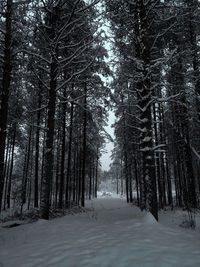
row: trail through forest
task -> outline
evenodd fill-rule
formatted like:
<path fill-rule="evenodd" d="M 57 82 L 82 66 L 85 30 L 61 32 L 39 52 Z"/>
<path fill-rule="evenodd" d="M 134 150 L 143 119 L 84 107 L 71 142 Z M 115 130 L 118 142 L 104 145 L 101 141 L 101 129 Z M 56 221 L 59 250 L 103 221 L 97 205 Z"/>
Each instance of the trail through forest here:
<path fill-rule="evenodd" d="M 13 228 L 8 229 L 0 228 L 0 266 L 10 267 L 18 266 L 22 267 L 37 266 L 47 267 L 54 266 L 62 267 L 83 266 L 138 266 L 150 266 L 154 267 L 175 266 L 200 266 L 200 255 L 199 251 L 200 243 L 200 231 L 173 226 L 163 218 L 158 224 L 150 213 L 142 212 L 136 207 L 127 204 L 124 199 L 110 197 L 107 197 L 87 202 L 87 212 L 80 214 L 67 216 L 48 221 L 42 220 L 32 224 L 28 224 Z"/>

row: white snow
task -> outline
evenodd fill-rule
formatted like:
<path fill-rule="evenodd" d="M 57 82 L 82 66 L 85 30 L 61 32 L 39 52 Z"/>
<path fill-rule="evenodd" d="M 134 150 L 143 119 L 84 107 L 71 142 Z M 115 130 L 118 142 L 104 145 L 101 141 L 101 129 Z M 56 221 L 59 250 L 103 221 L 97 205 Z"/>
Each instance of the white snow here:
<path fill-rule="evenodd" d="M 143 138 L 142 142 L 149 142 L 153 139 L 152 138 L 151 136 L 145 136 L 147 137 Z"/>
<path fill-rule="evenodd" d="M 200 266 L 200 231 L 182 228 L 173 224 L 173 217 L 167 216 L 168 212 L 161 213 L 161 218 L 160 222 L 155 221 L 153 217 L 149 213 L 140 211 L 137 207 L 127 204 L 124 199 L 105 195 L 101 198 L 87 202 L 88 211 L 85 213 L 67 216 L 48 221 L 40 220 L 36 223 L 28 224 L 9 229 L 0 227 L 0 266 L 11 267 L 9 266 L 24 267 L 35 266 L 48 267 L 52 266 L 61 267 L 92 266 L 90 267 L 101 266 L 118 267 L 133 266 L 137 267 L 144 266 L 160 267 L 175 266 L 180 267 L 187 266 L 192 266 L 196 267 Z"/>

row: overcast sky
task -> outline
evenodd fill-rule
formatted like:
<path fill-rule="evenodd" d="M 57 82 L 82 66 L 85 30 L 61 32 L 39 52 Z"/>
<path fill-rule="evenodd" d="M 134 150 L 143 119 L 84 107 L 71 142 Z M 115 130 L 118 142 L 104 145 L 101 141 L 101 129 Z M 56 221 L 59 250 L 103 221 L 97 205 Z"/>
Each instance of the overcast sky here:
<path fill-rule="evenodd" d="M 103 152 L 102 156 L 100 159 L 102 167 L 102 170 L 109 170 L 110 167 L 109 166 L 111 162 L 110 155 L 111 157 L 111 152 L 114 147 L 114 144 L 109 140 L 108 139 L 105 147 L 105 151 L 107 152 Z M 109 112 L 108 126 L 104 128 L 111 136 L 114 140 L 114 128 L 111 128 L 111 126 L 115 121 L 115 117 L 114 112 L 110 111 Z M 113 56 L 112 49 L 112 45 L 109 39 L 109 37 L 106 42 L 105 41 L 104 46 L 107 50 L 109 57 L 110 58 L 105 58 L 105 61 L 109 64 L 110 59 L 111 60 Z M 111 35 L 110 25 L 108 21 L 107 20 L 103 20 L 104 24 L 101 28 L 102 29 L 105 31 L 106 35 L 110 37 Z M 112 77 L 107 77 L 104 81 L 103 77 L 101 77 L 104 82 L 110 82 L 112 81 Z M 99 8 L 102 9 L 102 5 L 103 4 L 99 3 Z M 110 64 L 110 66 L 112 70 L 112 66 Z"/>

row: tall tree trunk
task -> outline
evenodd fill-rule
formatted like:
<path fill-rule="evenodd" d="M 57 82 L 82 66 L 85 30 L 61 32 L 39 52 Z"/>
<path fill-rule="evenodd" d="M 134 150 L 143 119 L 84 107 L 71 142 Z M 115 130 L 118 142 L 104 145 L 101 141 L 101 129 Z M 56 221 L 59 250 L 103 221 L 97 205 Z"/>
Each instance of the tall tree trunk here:
<path fill-rule="evenodd" d="M 118 195 L 119 193 L 119 177 L 118 170 L 116 170 L 116 175 L 115 173 L 116 177 L 117 184 L 116 191 Z"/>
<path fill-rule="evenodd" d="M 158 192 L 159 206 L 162 210 L 163 206 L 163 200 L 162 202 L 163 193 L 162 189 L 161 180 L 160 163 L 160 156 L 161 155 L 157 154 L 155 156 L 155 164 L 156 174 L 158 186 Z M 155 104 L 153 106 L 154 127 L 155 142 L 155 146 L 157 146 L 158 145 L 160 140 L 159 139 L 158 129 L 157 122 L 157 118 L 159 110 L 157 110 Z"/>
<path fill-rule="evenodd" d="M 94 199 L 95 196 L 95 160 L 93 157 L 92 170 L 92 195 Z"/>
<path fill-rule="evenodd" d="M 31 151 L 30 153 L 31 155 L 30 169 L 29 178 L 28 193 L 28 203 L 27 207 L 29 211 L 31 203 L 32 191 L 32 181 L 33 173 L 34 153 L 33 154 L 34 148 L 34 142 L 32 142 Z"/>
<path fill-rule="evenodd" d="M 35 171 L 34 188 L 34 207 L 38 208 L 38 186 L 39 168 L 39 149 L 40 143 L 39 145 L 40 139 L 40 130 L 39 125 L 40 127 L 41 109 L 40 111 L 41 105 L 41 87 L 42 87 L 40 83 L 39 86 L 39 90 L 38 103 L 37 120 L 36 136 L 35 147 Z"/>
<path fill-rule="evenodd" d="M 77 181 L 76 168 L 76 164 L 77 158 L 76 153 L 77 153 L 76 149 L 76 145 L 74 144 L 73 160 L 73 200 L 74 204 L 76 201 L 76 197 L 77 185 Z"/>
<path fill-rule="evenodd" d="M 85 82 L 84 91 L 84 103 L 83 108 L 84 106 L 83 117 L 83 144 L 82 161 L 82 170 L 81 193 L 81 204 L 84 208 L 85 204 L 85 177 L 86 159 L 86 142 L 87 120 L 87 86 Z"/>
<path fill-rule="evenodd" d="M 5 18 L 6 19 L 5 23 L 6 27 L 5 32 L 5 45 L 3 63 L 3 70 L 2 87 L 2 91 L 0 95 L 0 104 L 1 102 L 0 109 L 0 142 L 1 146 L 0 153 L 0 212 L 1 210 L 3 193 L 4 183 L 4 161 L 5 153 L 6 131 L 7 129 L 8 111 L 9 92 L 11 80 L 11 73 L 12 69 L 11 60 L 11 54 L 12 32 L 12 0 L 7 0 L 6 4 L 7 8 Z"/>
<path fill-rule="evenodd" d="M 126 198 L 128 204 L 130 202 L 129 195 L 129 181 L 128 166 L 128 158 L 126 149 L 125 147 L 124 156 L 124 172 L 125 176 L 126 192 Z"/>
<path fill-rule="evenodd" d="M 138 174 L 137 165 L 137 161 L 135 157 L 134 162 L 134 166 L 135 164 L 134 169 L 134 171 L 136 183 L 136 187 L 137 197 L 137 204 L 139 208 L 140 205 L 140 200 L 139 187 Z"/>
<path fill-rule="evenodd" d="M 9 137 L 8 139 L 7 148 L 7 154 L 9 154 L 5 157 L 7 157 L 6 163 L 7 161 L 6 167 L 4 171 L 5 173 L 4 172 L 5 179 L 4 194 L 4 199 L 3 210 L 7 209 L 6 208 L 7 196 L 8 185 L 9 175 L 10 170 L 11 158 L 12 143 L 12 139 L 11 141 Z"/>
<path fill-rule="evenodd" d="M 121 157 L 120 164 L 120 170 L 121 184 L 121 195 L 125 194 L 124 193 L 123 182 L 123 168 L 122 159 Z"/>
<path fill-rule="evenodd" d="M 146 205 L 149 210 L 157 221 L 158 219 L 157 194 L 157 190 L 155 170 L 155 165 L 153 149 L 152 119 L 152 111 L 151 107 L 152 99 L 152 90 L 150 66 L 151 66 L 151 42 L 149 38 L 149 30 L 148 12 L 142 0 L 139 5 L 140 5 L 139 21 L 140 25 L 140 36 L 142 44 L 141 49 L 139 54 L 139 58 L 143 61 L 143 68 L 142 72 L 143 78 L 140 85 L 141 88 L 139 96 L 139 105 L 141 113 L 141 127 L 142 131 L 141 142 L 141 147 L 143 167 L 143 178 L 146 184 L 147 201 Z M 147 7 L 149 8 L 153 8 L 153 3 L 151 7 Z"/>
<path fill-rule="evenodd" d="M 41 174 L 40 189 L 40 204 L 41 202 L 41 198 L 43 185 L 44 169 L 45 153 L 45 148 L 46 136 L 46 132 L 44 131 L 43 135 L 42 150 L 42 155 L 41 170 Z M 44 113 L 46 113 L 45 116 L 45 129 L 47 125 L 47 111 Z"/>
<path fill-rule="evenodd" d="M 66 138 L 66 104 L 64 101 L 62 111 L 62 139 L 61 156 L 61 169 L 60 180 L 60 184 L 59 201 L 58 206 L 61 210 L 63 207 L 63 199 L 64 187 L 65 169 L 65 156 Z M 66 92 L 64 89 L 63 98 L 66 99 Z"/>
<path fill-rule="evenodd" d="M 25 158 L 24 167 L 23 175 L 22 188 L 22 194 L 21 199 L 22 197 L 21 209 L 21 213 L 22 211 L 23 205 L 26 203 L 27 189 L 28 176 L 29 170 L 30 153 L 31 147 L 32 131 L 32 126 L 30 126 L 29 133 L 28 145 L 27 146 Z"/>
<path fill-rule="evenodd" d="M 10 198 L 11 194 L 12 178 L 13 167 L 14 155 L 14 151 L 16 136 L 16 123 L 14 124 L 13 135 L 12 144 L 11 159 L 11 163 L 9 175 L 8 191 L 7 194 L 7 207 L 10 208 Z"/>
<path fill-rule="evenodd" d="M 72 142 L 73 126 L 73 115 L 74 107 L 74 103 L 72 100 L 71 104 L 70 115 L 70 121 L 69 138 L 69 145 L 68 152 L 67 167 L 66 184 L 66 196 L 65 203 L 67 207 L 67 203 L 69 200 L 69 185 L 71 165 L 72 151 Z M 75 186 L 74 184 L 73 186 Z"/>
<path fill-rule="evenodd" d="M 92 192 L 92 159 L 90 159 L 89 170 L 89 200 L 91 200 Z"/>
<path fill-rule="evenodd" d="M 51 184 L 53 176 L 53 141 L 54 137 L 55 115 L 55 106 L 56 100 L 57 68 L 57 63 L 55 57 L 51 65 L 51 70 L 50 77 L 51 77 L 49 94 L 48 98 L 47 115 L 47 128 L 45 145 L 44 166 L 44 173 L 42 190 L 40 208 L 41 206 L 41 218 L 45 219 L 49 219 L 49 210 L 50 192 Z"/>
<path fill-rule="evenodd" d="M 57 138 L 56 147 L 57 145 L 56 154 L 57 155 L 56 162 L 56 176 L 55 187 L 56 185 L 55 192 L 55 208 L 57 208 L 58 200 L 59 186 L 60 170 L 60 138 L 61 140 L 60 133 L 60 125 L 56 126 L 58 127 L 57 134 Z"/>
<path fill-rule="evenodd" d="M 129 167 L 129 195 L 130 203 L 134 202 L 133 201 L 132 188 L 132 175 L 131 164 Z"/>
<path fill-rule="evenodd" d="M 56 37 L 57 25 L 59 21 L 60 17 L 59 6 L 57 5 L 54 7 L 52 2 L 52 10 L 48 11 L 47 20 L 47 25 L 49 28 L 48 36 L 52 44 L 51 51 L 50 77 L 50 85 L 48 98 L 47 113 L 47 127 L 45 144 L 44 167 L 44 173 L 42 190 L 41 195 L 41 201 L 40 205 L 41 211 L 41 219 L 49 219 L 50 195 L 51 188 L 53 177 L 53 169 L 54 163 L 53 165 L 54 158 L 53 154 L 54 138 L 55 116 L 56 102 L 56 89 L 57 85 L 58 65 L 58 44 L 56 40 L 55 42 Z"/>
<path fill-rule="evenodd" d="M 94 193 L 96 199 L 97 197 L 98 183 L 98 170 L 99 160 L 98 149 L 97 147 L 97 152 L 96 165 L 95 180 L 95 195 Z"/>
<path fill-rule="evenodd" d="M 80 204 L 80 200 L 82 191 L 81 192 L 82 184 L 82 175 L 83 171 L 82 170 L 83 166 L 82 162 L 83 154 L 82 144 L 81 135 L 79 135 L 77 141 L 78 152 L 77 157 L 78 158 L 77 161 L 77 179 L 78 183 L 77 194 L 77 202 L 78 206 Z"/>

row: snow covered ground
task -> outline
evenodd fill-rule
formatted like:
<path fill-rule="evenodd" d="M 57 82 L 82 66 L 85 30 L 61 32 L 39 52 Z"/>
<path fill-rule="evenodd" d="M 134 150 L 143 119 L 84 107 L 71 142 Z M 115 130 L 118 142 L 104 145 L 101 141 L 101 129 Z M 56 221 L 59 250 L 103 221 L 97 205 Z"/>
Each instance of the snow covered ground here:
<path fill-rule="evenodd" d="M 9 229 L 0 227 L 0 266 L 11 267 L 22 267 L 37 266 L 46 267 L 54 266 L 58 267 L 101 266 L 117 267 L 130 266 L 141 267 L 145 266 L 160 267 L 182 266 L 193 267 L 200 267 L 200 229 L 192 230 L 179 227 L 178 223 L 178 219 L 173 212 L 170 218 L 165 211 L 162 213 L 160 222 L 158 224 L 149 213 L 142 212 L 136 207 L 128 205 L 124 199 L 104 195 L 99 199 L 87 202 L 87 207 L 92 210 L 85 213 L 67 216 L 48 221 L 40 220 L 36 223 L 28 224 Z"/>

